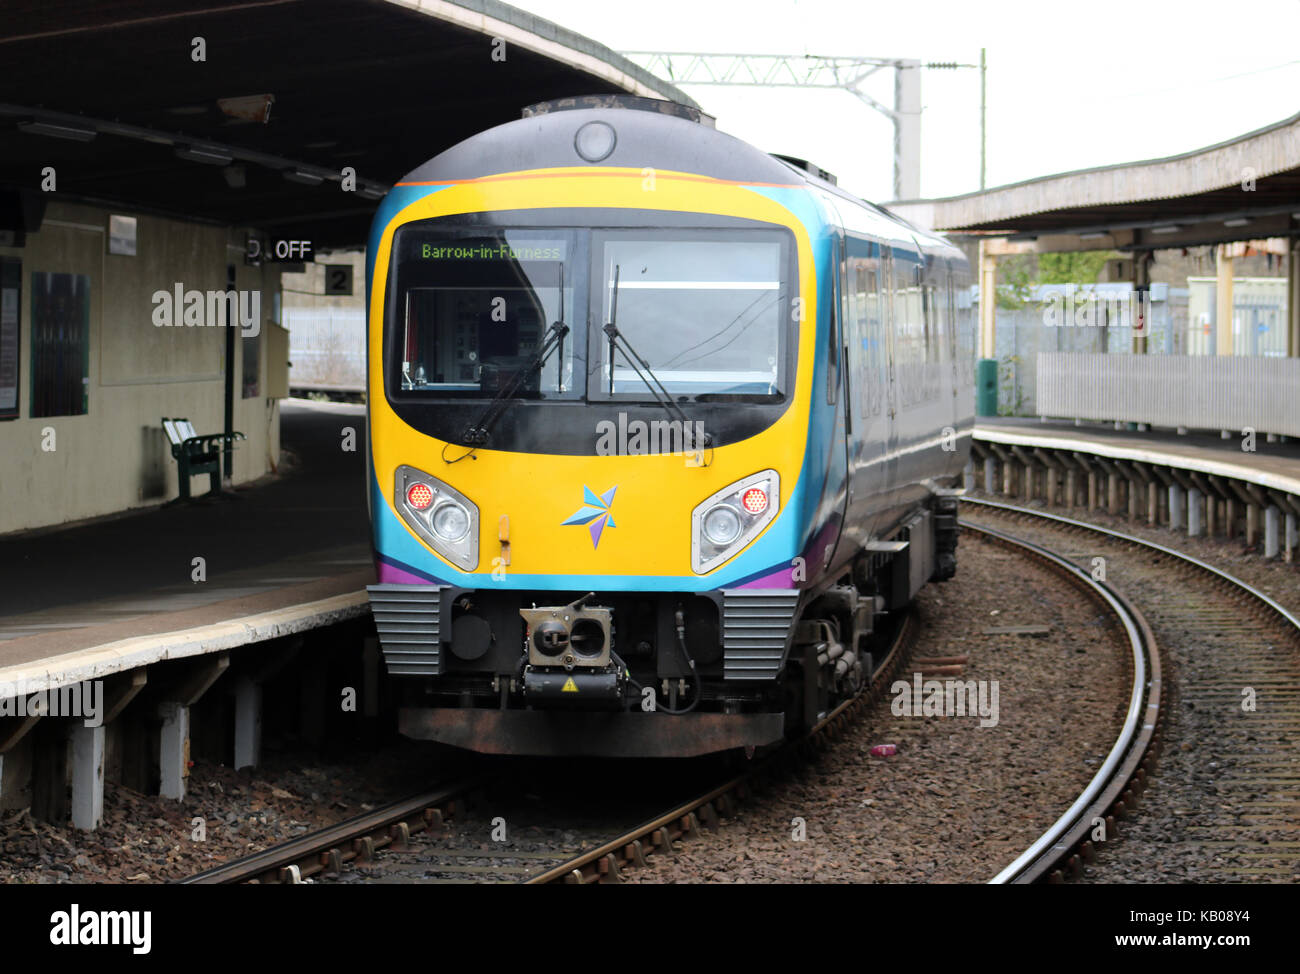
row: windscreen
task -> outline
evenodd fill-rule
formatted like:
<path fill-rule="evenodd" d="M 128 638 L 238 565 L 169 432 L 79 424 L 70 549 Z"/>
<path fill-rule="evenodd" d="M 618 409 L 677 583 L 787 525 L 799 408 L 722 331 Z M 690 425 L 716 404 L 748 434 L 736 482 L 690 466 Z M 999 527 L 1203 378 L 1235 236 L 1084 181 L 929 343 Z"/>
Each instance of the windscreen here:
<path fill-rule="evenodd" d="M 400 227 L 395 236 L 392 286 L 387 297 L 386 385 L 390 396 L 408 401 L 491 400 L 520 380 L 513 399 L 655 402 L 655 379 L 679 402 L 783 403 L 793 377 L 793 343 L 799 327 L 793 316 L 793 241 L 784 229 L 523 227 L 438 225 L 431 221 Z M 563 318 L 564 340 L 537 364 L 553 326 Z M 613 324 L 622 339 L 611 358 L 608 325 Z"/>
<path fill-rule="evenodd" d="M 714 234 L 704 231 L 631 231 L 600 234 L 595 249 L 600 268 L 600 304 L 604 322 L 614 322 L 620 334 L 673 396 L 725 395 L 775 397 L 782 393 L 782 367 L 788 330 L 784 325 L 790 298 L 785 279 L 784 237 L 767 232 Z M 592 393 L 609 396 L 646 394 L 646 383 L 620 349 L 611 353 L 609 343 L 598 334 L 599 356 L 593 351 Z"/>
<path fill-rule="evenodd" d="M 398 234 L 398 284 L 394 312 L 397 346 L 390 367 L 397 371 L 390 384 L 406 392 L 436 397 L 475 398 L 494 396 L 522 374 L 525 378 L 516 395 L 537 398 L 567 398 L 581 394 L 574 381 L 575 360 L 582 379 L 582 350 L 571 335 L 540 370 L 530 370 L 551 326 L 562 318 L 572 321 L 585 315 L 585 257 L 579 270 L 575 235 L 562 230 L 500 230 L 437 232 L 406 227 Z"/>

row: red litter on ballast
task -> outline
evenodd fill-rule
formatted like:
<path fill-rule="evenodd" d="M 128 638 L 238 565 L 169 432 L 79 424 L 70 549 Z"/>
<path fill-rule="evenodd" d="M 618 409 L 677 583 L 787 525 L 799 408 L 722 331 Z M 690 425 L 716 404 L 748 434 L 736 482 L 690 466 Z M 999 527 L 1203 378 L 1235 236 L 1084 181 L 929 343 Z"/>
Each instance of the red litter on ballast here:
<path fill-rule="evenodd" d="M 881 757 L 894 756 L 897 752 L 897 746 L 894 744 L 878 744 L 871 748 L 870 753 L 872 756 Z"/>

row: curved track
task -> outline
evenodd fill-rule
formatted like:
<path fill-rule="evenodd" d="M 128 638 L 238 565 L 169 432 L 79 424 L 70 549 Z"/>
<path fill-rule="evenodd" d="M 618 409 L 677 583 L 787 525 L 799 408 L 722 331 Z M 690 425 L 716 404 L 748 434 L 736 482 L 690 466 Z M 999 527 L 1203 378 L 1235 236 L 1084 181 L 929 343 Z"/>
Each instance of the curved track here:
<path fill-rule="evenodd" d="M 1109 815 L 1117 819 L 1131 809 L 1163 739 L 1176 741 L 1162 764 L 1160 801 L 1168 807 L 1173 834 L 1161 824 L 1157 841 L 1135 838 L 1125 851 L 1099 860 L 1097 879 L 1137 882 L 1195 878 L 1217 882 L 1292 881 L 1296 878 L 1296 760 L 1292 741 L 1300 721 L 1300 619 L 1262 592 L 1207 563 L 1167 547 L 1062 516 L 990 501 L 963 499 L 963 527 L 981 529 L 970 518 L 994 522 L 1024 539 L 1065 551 L 1095 570 L 1102 558 L 1110 594 L 1128 607 L 1143 630 L 1151 660 L 1165 659 L 1159 689 L 1169 701 L 1158 713 L 1148 709 L 1146 753 Z M 1055 874 L 1077 873 L 1093 850 L 1084 842 L 1075 858 L 1065 857 Z M 994 881 L 1025 881 L 1016 861 Z M 1076 831 L 1087 831 L 1087 809 L 1077 817 Z M 1153 683 L 1147 697 L 1153 706 L 1161 695 Z M 1114 839 L 1113 822 L 1103 815 L 1107 838 Z M 1121 768 L 1131 767 L 1135 742 Z"/>
<path fill-rule="evenodd" d="M 1112 612 L 1126 632 L 1130 652 L 1131 680 L 1129 698 L 1121 731 L 1101 766 L 1077 799 L 1042 835 L 989 882 L 995 884 L 1036 882 L 1045 879 L 1058 881 L 1081 870 L 1082 861 L 1093 857 L 1099 827 L 1113 835 L 1116 819 L 1130 809 L 1143 788 L 1156 755 L 1163 694 L 1162 663 L 1155 637 L 1142 615 L 1118 593 L 1053 551 L 992 527 L 972 525 L 964 521 L 961 526 L 1031 557 L 1062 573 Z"/>

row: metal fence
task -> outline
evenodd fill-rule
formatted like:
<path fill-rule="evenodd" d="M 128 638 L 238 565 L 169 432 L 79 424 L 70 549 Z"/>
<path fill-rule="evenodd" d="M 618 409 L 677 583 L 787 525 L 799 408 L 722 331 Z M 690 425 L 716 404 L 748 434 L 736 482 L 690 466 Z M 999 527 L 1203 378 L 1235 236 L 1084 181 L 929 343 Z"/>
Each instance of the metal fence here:
<path fill-rule="evenodd" d="M 1285 356 L 1287 349 L 1287 278 L 1234 278 L 1233 292 L 1232 354 L 1238 356 Z M 1189 277 L 1189 316 L 1186 339 L 1188 354 L 1214 355 L 1217 342 L 1217 282 L 1215 278 Z"/>
<path fill-rule="evenodd" d="M 313 389 L 358 392 L 365 389 L 365 350 L 366 328 L 364 311 L 357 309 L 297 309 L 287 308 L 283 310 L 284 324 L 289 331 L 290 355 L 290 386 L 294 389 Z"/>
<path fill-rule="evenodd" d="M 1168 355 L 1132 355 L 1042 352 L 1036 357 L 1037 414 L 1057 418 L 1136 422 L 1160 426 L 1239 431 L 1248 427 L 1258 432 L 1300 436 L 1300 359 L 1272 357 L 1219 357 Z"/>
<path fill-rule="evenodd" d="M 1093 285 L 1039 285 L 1031 288 L 1018 298 L 1003 289 L 1003 305 L 996 309 L 996 341 L 995 356 L 999 364 L 998 387 L 998 412 L 1002 415 L 1035 415 L 1037 411 L 1037 359 L 1040 353 L 1080 352 L 1128 354 L 1132 346 L 1132 320 L 1136 297 L 1131 283 L 1105 283 Z M 1183 354 L 1187 317 L 1188 290 L 1157 283 L 1150 287 L 1148 306 L 1148 351 L 1153 354 Z M 978 288 L 973 288 L 973 300 L 978 303 Z"/>

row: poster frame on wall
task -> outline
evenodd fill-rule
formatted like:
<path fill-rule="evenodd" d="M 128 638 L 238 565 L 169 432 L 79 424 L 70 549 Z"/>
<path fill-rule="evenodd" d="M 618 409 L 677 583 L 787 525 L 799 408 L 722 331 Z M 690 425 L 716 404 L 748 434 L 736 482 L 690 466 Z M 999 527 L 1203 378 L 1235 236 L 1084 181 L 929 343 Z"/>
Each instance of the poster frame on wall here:
<path fill-rule="evenodd" d="M 21 352 L 21 308 L 22 262 L 20 257 L 0 256 L 0 421 L 16 419 L 20 417 Z"/>

